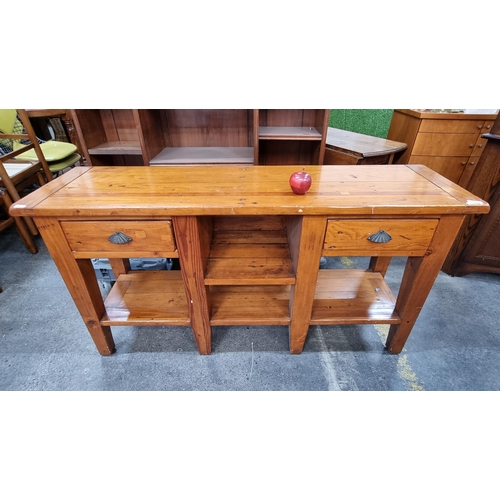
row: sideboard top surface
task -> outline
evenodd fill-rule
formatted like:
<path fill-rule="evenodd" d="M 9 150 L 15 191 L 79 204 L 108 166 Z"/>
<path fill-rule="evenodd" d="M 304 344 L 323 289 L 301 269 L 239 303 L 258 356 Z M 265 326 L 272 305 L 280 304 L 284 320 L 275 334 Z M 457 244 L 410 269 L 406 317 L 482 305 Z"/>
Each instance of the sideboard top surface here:
<path fill-rule="evenodd" d="M 54 217 L 100 218 L 127 217 L 163 217 L 189 215 L 305 215 L 339 216 L 344 215 L 400 215 L 476 213 L 486 213 L 490 209 L 487 203 L 422 165 L 396 165 L 345 166 L 341 165 L 281 166 L 229 166 L 191 167 L 183 166 L 161 167 L 77 167 L 18 201 L 11 207 L 11 214 Z M 312 175 L 312 186 L 305 195 L 294 195 L 289 185 L 289 177 L 294 171 L 306 169 Z"/>

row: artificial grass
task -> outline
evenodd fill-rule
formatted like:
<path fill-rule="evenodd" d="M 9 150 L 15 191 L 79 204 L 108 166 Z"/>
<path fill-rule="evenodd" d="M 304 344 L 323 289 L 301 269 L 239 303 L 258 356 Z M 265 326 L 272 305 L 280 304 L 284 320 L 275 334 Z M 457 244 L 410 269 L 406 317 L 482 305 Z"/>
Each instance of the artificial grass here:
<path fill-rule="evenodd" d="M 394 109 L 330 109 L 329 126 L 332 127 L 386 139 Z"/>

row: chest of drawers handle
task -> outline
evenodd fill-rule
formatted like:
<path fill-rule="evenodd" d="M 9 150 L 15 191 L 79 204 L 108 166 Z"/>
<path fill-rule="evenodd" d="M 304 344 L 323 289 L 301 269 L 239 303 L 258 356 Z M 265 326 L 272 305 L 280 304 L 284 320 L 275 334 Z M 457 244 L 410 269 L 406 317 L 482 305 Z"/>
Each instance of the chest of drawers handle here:
<path fill-rule="evenodd" d="M 114 244 L 120 244 L 118 245 L 130 243 L 133 239 L 129 236 L 119 231 L 117 231 L 110 236 L 109 235 L 108 241 L 109 241 Z"/>
<path fill-rule="evenodd" d="M 374 243 L 386 243 L 392 240 L 392 238 L 389 233 L 388 233 L 383 230 L 381 230 L 371 235 L 367 238 L 370 241 Z"/>

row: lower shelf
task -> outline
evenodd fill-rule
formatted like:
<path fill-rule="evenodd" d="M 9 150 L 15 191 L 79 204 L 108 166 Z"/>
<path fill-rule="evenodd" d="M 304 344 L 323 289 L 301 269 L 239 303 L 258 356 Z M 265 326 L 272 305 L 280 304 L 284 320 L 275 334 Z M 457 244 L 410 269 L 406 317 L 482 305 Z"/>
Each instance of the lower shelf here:
<path fill-rule="evenodd" d="M 182 277 L 180 271 L 138 271 L 120 276 L 105 300 L 106 313 L 101 321 L 102 325 L 117 326 L 149 325 L 153 326 L 166 325 L 190 325 L 189 315 Z"/>
<path fill-rule="evenodd" d="M 290 286 L 275 286 L 271 285 L 259 286 L 210 286 L 211 306 L 212 304 L 210 325 L 290 325 L 289 303 L 290 295 Z"/>
<path fill-rule="evenodd" d="M 88 149 L 89 154 L 94 155 L 115 155 L 119 154 L 124 155 L 142 155 L 141 147 L 139 141 L 110 141 Z"/>
<path fill-rule="evenodd" d="M 120 276 L 105 300 L 106 313 L 100 323 L 107 326 L 172 325 L 190 325 L 189 314 L 181 271 L 136 271 Z M 358 324 L 379 323 L 398 324 L 402 321 L 395 311 L 395 298 L 380 273 L 350 269 L 346 270 L 320 270 L 313 306 L 311 324 Z M 233 325 L 290 325 L 290 308 L 291 285 L 211 285 L 209 289 L 211 308 L 210 324 L 214 326 Z"/>
<path fill-rule="evenodd" d="M 395 309 L 395 297 L 380 273 L 355 269 L 341 270 L 320 270 L 313 306 L 311 321 L 312 325 L 333 324 L 367 324 L 374 323 L 399 324 L 401 320 Z"/>

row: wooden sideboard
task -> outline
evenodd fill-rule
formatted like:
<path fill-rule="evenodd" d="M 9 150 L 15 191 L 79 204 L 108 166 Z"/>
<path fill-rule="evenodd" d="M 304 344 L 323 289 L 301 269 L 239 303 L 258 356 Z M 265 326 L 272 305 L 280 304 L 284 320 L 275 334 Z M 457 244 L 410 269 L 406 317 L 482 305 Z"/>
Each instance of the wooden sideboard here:
<path fill-rule="evenodd" d="M 467 189 L 471 178 L 487 141 L 482 135 L 490 132 L 497 113 L 482 113 L 478 110 L 453 113 L 425 111 L 408 109 L 395 109 L 387 136 L 390 140 L 406 142 L 408 149 L 397 159 L 396 163 L 423 164 L 454 182 Z"/>
<path fill-rule="evenodd" d="M 401 352 L 465 215 L 488 212 L 490 205 L 422 165 L 307 166 L 314 183 L 305 195 L 292 194 L 288 177 L 301 166 L 121 167 L 77 167 L 15 203 L 9 211 L 14 216 L 32 216 L 101 355 L 111 355 L 115 349 L 111 327 L 117 325 L 191 325 L 200 354 L 210 354 L 212 325 L 289 325 L 290 353 L 301 353 L 311 324 L 391 324 L 386 346 L 391 353 Z M 129 257 L 179 257 L 181 271 L 130 271 Z M 108 258 L 118 280 L 104 302 L 90 258 Z M 369 269 L 319 269 L 321 256 L 370 256 Z M 392 256 L 409 256 L 397 299 L 383 278 Z"/>
<path fill-rule="evenodd" d="M 324 165 L 347 165 L 356 164 L 360 165 L 377 164 L 390 164 L 396 162 L 401 156 L 407 148 L 407 144 L 395 141 L 380 138 L 354 132 L 328 127 L 325 149 Z"/>

